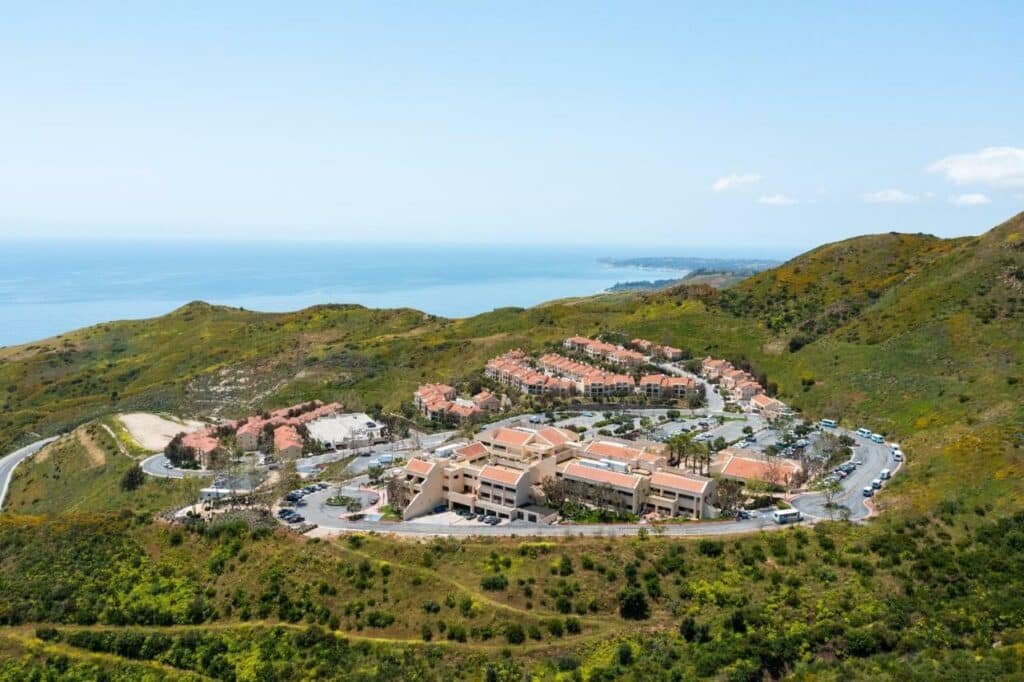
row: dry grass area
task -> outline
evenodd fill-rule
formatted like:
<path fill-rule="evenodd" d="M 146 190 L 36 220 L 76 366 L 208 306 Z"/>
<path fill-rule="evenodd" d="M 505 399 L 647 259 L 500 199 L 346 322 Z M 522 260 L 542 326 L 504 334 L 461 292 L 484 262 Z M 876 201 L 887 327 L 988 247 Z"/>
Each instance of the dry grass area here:
<path fill-rule="evenodd" d="M 121 414 L 117 416 L 127 429 L 134 440 L 145 449 L 153 451 L 161 451 L 174 436 L 183 431 L 189 432 L 201 429 L 204 423 L 193 420 L 177 420 L 151 413 L 138 412 Z"/>
<path fill-rule="evenodd" d="M 106 463 L 107 457 L 105 452 L 92 438 L 85 428 L 80 428 L 75 431 L 76 436 L 83 449 L 89 464 L 93 467 L 101 466 Z"/>

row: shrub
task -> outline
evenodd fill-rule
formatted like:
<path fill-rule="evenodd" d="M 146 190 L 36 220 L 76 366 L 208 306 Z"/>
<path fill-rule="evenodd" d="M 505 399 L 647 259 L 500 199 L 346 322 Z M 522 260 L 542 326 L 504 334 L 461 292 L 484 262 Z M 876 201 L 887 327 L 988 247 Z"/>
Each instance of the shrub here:
<path fill-rule="evenodd" d="M 550 634 L 556 637 L 561 637 L 564 633 L 564 629 L 562 621 L 559 619 L 552 619 L 547 622 L 547 627 Z"/>
<path fill-rule="evenodd" d="M 619 598 L 619 613 L 622 618 L 632 620 L 640 620 L 647 619 L 650 614 L 650 608 L 644 592 L 636 588 L 629 588 L 620 593 Z"/>
<path fill-rule="evenodd" d="M 366 624 L 371 627 L 384 628 L 389 626 L 395 621 L 395 617 L 390 613 L 379 611 L 370 611 L 366 617 Z"/>
<path fill-rule="evenodd" d="M 706 539 L 701 539 L 698 544 L 698 550 L 700 554 L 713 558 L 716 558 L 722 555 L 724 550 L 723 543 L 717 541 Z"/>
<path fill-rule="evenodd" d="M 481 579 L 481 586 L 484 591 L 498 591 L 506 589 L 508 582 L 507 578 L 504 574 L 500 573 L 486 576 Z"/>
<path fill-rule="evenodd" d="M 522 644 L 526 638 L 526 634 L 524 628 L 518 623 L 511 623 L 505 627 L 505 638 L 509 644 Z"/>
<path fill-rule="evenodd" d="M 133 491 L 142 485 L 145 481 L 145 476 L 140 466 L 136 463 L 126 470 L 123 475 L 120 482 L 120 488 L 124 491 Z"/>

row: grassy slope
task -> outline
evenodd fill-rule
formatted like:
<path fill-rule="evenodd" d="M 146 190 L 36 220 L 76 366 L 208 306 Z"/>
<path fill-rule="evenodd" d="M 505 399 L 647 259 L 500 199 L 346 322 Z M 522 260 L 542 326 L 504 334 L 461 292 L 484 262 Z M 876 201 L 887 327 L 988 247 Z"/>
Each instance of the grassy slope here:
<path fill-rule="evenodd" d="M 111 436 L 93 421 L 45 448 L 16 469 L 5 502 L 5 511 L 24 514 L 60 514 L 76 512 L 111 512 L 125 510 L 145 514 L 151 514 L 195 499 L 195 489 L 198 485 L 198 479 L 175 480 L 146 477 L 142 485 L 131 491 L 122 490 L 120 483 L 125 472 L 137 463 L 136 459 L 121 452 Z"/>

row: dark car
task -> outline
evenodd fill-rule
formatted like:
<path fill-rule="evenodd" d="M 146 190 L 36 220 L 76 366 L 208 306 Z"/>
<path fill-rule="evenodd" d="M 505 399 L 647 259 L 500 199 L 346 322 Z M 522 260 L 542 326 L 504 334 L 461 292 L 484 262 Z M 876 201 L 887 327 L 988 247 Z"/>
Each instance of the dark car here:
<path fill-rule="evenodd" d="M 298 514 L 294 515 L 289 519 L 290 523 L 301 523 L 305 521 L 305 518 L 302 516 Z"/>
<path fill-rule="evenodd" d="M 746 520 L 752 518 L 752 516 L 750 512 L 746 510 L 739 510 L 737 513 L 737 520 Z"/>

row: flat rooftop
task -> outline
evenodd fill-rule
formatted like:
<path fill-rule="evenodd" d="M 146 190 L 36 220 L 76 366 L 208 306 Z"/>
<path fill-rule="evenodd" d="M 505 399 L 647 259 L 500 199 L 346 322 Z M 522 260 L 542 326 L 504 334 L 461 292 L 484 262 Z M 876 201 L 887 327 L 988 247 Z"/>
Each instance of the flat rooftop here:
<path fill-rule="evenodd" d="M 333 414 L 307 423 L 307 427 L 311 437 L 322 442 L 338 443 L 365 438 L 368 432 L 382 427 L 365 413 Z"/>

